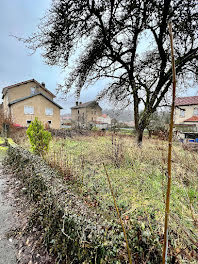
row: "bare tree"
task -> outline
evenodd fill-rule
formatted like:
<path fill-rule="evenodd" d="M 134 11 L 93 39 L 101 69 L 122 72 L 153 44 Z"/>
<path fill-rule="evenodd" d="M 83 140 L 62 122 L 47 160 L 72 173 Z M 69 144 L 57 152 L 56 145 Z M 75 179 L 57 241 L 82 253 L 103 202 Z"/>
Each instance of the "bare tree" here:
<path fill-rule="evenodd" d="M 197 81 L 197 74 L 198 42 L 197 36 L 198 6 L 197 1 L 181 0 L 96 0 L 54 0 L 48 13 L 43 19 L 37 32 L 27 39 L 23 40 L 34 51 L 39 48 L 43 48 L 43 56 L 49 65 L 59 65 L 64 68 L 68 66 L 69 58 L 77 51 L 79 55 L 72 70 L 65 80 L 65 88 L 68 93 L 74 86 L 78 95 L 82 88 L 102 78 L 108 78 L 108 84 L 99 95 L 99 97 L 108 96 L 116 101 L 133 100 L 135 126 L 138 136 L 137 141 L 141 144 L 144 130 L 148 123 L 151 115 L 163 101 L 171 84 L 172 74 L 167 23 L 172 19 L 174 35 L 176 62 L 176 68 L 178 79 L 182 83 L 189 77 Z M 141 54 L 138 50 L 140 44 L 146 44 Z M 143 114 L 139 114 L 140 103 L 144 105 Z M 152 45 L 147 45 L 152 38 Z"/>

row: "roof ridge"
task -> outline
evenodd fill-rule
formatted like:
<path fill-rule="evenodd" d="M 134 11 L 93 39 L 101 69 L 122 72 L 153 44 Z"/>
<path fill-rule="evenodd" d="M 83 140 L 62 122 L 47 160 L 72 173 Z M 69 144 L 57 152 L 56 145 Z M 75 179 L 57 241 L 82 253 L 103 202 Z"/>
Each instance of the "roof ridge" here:
<path fill-rule="evenodd" d="M 185 120 L 183 121 L 185 122 L 189 122 L 187 121 L 191 122 L 189 121 L 194 122 L 198 122 L 198 116 L 194 115 L 193 116 Z"/>
<path fill-rule="evenodd" d="M 191 98 L 198 97 L 198 96 L 186 96 L 184 97 L 176 97 L 176 99 L 189 98 Z"/>
<path fill-rule="evenodd" d="M 93 101 L 89 101 L 82 104 L 82 103 L 74 106 L 72 107 L 71 108 L 71 109 L 80 108 L 86 106 L 87 106 L 93 103 L 97 103 L 97 101 L 95 100 L 91 100 Z"/>
<path fill-rule="evenodd" d="M 177 97 L 175 100 L 175 104 L 176 106 L 189 105 L 198 105 L 198 96 L 190 96 L 186 97 Z"/>
<path fill-rule="evenodd" d="M 40 83 L 36 80 L 34 78 L 26 81 L 25 81 L 13 84 L 14 85 L 10 85 L 2 88 L 2 94 L 6 88 L 7 89 L 17 86 L 31 82 L 34 82 L 38 84 L 39 85 L 48 92 L 55 97 L 55 95 Z"/>
<path fill-rule="evenodd" d="M 23 101 L 27 99 L 31 98 L 38 95 L 41 95 L 54 104 L 61 109 L 63 109 L 61 106 L 48 97 L 41 92 L 37 92 L 39 93 L 36 93 L 32 95 L 24 97 L 11 101 L 9 104 L 10 105 L 17 103 L 21 101 Z"/>

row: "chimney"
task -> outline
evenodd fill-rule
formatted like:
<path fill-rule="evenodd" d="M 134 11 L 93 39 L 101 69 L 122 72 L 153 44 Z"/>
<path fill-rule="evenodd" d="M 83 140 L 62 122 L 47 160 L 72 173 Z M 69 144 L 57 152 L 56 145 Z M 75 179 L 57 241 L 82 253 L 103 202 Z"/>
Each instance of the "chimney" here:
<path fill-rule="evenodd" d="M 83 102 L 80 102 L 80 106 L 82 103 Z"/>
<path fill-rule="evenodd" d="M 78 106 L 78 101 L 76 101 L 76 106 Z"/>
<path fill-rule="evenodd" d="M 45 87 L 45 83 L 43 82 L 40 84 L 44 87 Z"/>

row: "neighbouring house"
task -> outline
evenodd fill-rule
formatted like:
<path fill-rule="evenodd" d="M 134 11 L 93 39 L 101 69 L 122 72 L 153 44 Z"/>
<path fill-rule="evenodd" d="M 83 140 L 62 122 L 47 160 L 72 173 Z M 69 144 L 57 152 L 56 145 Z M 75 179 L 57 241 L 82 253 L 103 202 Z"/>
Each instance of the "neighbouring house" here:
<path fill-rule="evenodd" d="M 198 96 L 192 96 L 190 97 L 180 97 L 176 98 L 175 103 L 175 121 L 174 119 L 175 125 L 181 126 L 184 126 L 195 127 L 198 132 Z"/>
<path fill-rule="evenodd" d="M 100 129 L 105 129 L 111 127 L 111 119 L 107 114 L 103 114 L 100 116 L 96 117 L 95 126 Z"/>
<path fill-rule="evenodd" d="M 30 80 L 26 81 L 15 84 L 3 88 L 2 92 L 3 96 L 2 95 L 3 103 L 3 109 L 6 116 L 11 118 L 13 123 L 25 127 L 27 127 L 36 117 L 46 126 L 57 129 L 60 128 L 60 110 L 62 107 L 53 101 L 56 96 L 45 87 L 45 83 L 40 83 L 33 79 Z"/>
<path fill-rule="evenodd" d="M 61 115 L 61 127 L 64 128 L 71 128 L 71 122 L 72 124 L 71 116 L 66 114 L 65 115 Z"/>
<path fill-rule="evenodd" d="M 71 120 L 71 115 L 66 114 L 62 114 L 64 115 L 61 115 L 61 123 L 70 122 Z"/>
<path fill-rule="evenodd" d="M 83 103 L 79 102 L 81 103 L 76 102 L 76 106 L 72 107 L 71 110 L 72 126 L 82 128 L 90 128 L 94 126 L 95 126 L 96 121 L 97 117 L 101 116 L 102 114 L 102 109 L 96 101 L 92 101 L 81 104 Z"/>
<path fill-rule="evenodd" d="M 124 125 L 125 123 L 128 127 L 133 128 L 135 127 L 135 123 L 133 119 L 132 121 L 124 122 Z"/>

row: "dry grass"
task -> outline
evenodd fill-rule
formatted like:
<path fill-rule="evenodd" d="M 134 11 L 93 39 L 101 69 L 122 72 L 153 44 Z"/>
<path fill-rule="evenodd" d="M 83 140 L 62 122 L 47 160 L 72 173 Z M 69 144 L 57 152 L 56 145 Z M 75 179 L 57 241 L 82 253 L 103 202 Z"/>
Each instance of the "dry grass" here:
<path fill-rule="evenodd" d="M 108 136 L 101 136 L 77 136 L 74 138 L 60 139 L 54 138 L 51 144 L 50 150 L 46 158 L 49 163 L 61 171 L 63 176 L 63 180 L 71 180 L 77 184 L 77 188 L 88 204 L 100 211 L 108 218 L 115 214 L 113 202 L 106 178 L 103 163 L 105 164 L 111 179 L 112 185 L 118 206 L 124 219 L 129 219 L 140 212 L 147 217 L 149 222 L 154 216 L 158 223 L 154 232 L 161 234 L 163 229 L 167 172 L 167 142 L 154 139 L 144 139 L 143 147 L 141 149 L 137 147 L 132 137 Z M 171 209 L 170 230 L 173 250 L 176 257 L 182 263 L 196 263 L 197 259 L 195 247 L 198 242 L 197 234 L 198 202 L 198 188 L 197 184 L 198 166 L 198 153 L 183 150 L 182 146 L 178 143 L 174 143 L 173 148 L 173 160 L 172 164 L 173 178 L 171 196 Z"/>

